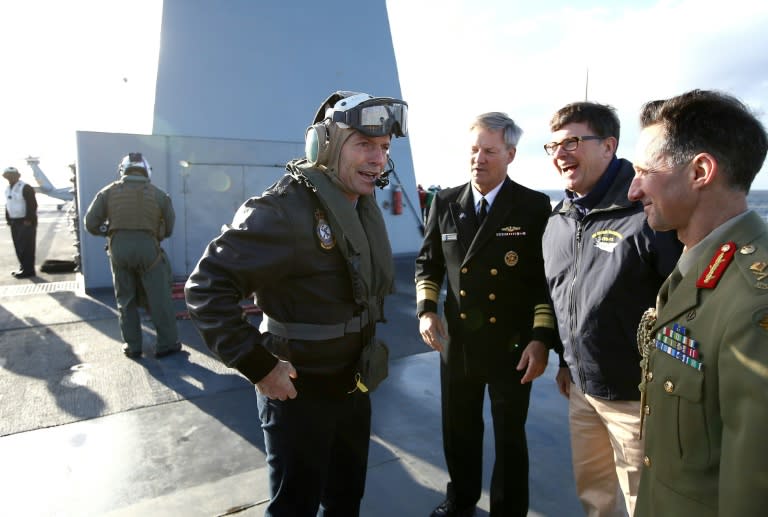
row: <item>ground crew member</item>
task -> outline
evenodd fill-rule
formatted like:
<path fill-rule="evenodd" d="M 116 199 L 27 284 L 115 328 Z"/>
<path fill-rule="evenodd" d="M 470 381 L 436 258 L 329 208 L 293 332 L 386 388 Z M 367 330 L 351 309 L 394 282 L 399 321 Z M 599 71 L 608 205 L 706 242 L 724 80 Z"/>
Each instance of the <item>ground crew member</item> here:
<path fill-rule="evenodd" d="M 175 215 L 169 195 L 151 183 L 151 168 L 141 153 L 131 153 L 123 158 L 119 166 L 120 179 L 100 190 L 86 212 L 84 220 L 87 231 L 94 235 L 107 237 L 107 250 L 109 255 L 125 355 L 130 358 L 139 358 L 142 354 L 142 334 L 138 306 L 147 308 L 157 333 L 155 357 L 160 358 L 182 350 L 179 343 L 172 297 L 172 275 L 170 263 L 159 242 L 171 235 L 175 220 Z"/>
<path fill-rule="evenodd" d="M 35 276 L 35 265 L 37 214 L 37 204 L 35 192 L 31 186 L 20 180 L 20 172 L 14 167 L 7 167 L 2 174 L 9 184 L 5 192 L 6 206 L 5 215 L 7 223 L 10 227 L 15 251 L 20 264 L 20 269 L 11 273 L 17 279 L 27 278 Z"/>

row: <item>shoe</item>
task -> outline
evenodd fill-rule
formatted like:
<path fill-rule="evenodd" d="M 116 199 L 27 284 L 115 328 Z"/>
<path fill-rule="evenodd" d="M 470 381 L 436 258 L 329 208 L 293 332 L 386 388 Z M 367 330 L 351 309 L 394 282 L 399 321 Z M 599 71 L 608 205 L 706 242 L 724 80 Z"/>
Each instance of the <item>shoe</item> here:
<path fill-rule="evenodd" d="M 10 274 L 15 277 L 19 274 L 20 274 L 23 272 L 20 270 L 16 271 L 12 271 Z"/>
<path fill-rule="evenodd" d="M 430 517 L 475 517 L 475 507 L 474 505 L 466 507 L 459 507 L 452 501 L 447 499 L 436 507 L 431 514 Z"/>
<path fill-rule="evenodd" d="M 28 278 L 36 276 L 35 271 L 29 272 L 18 271 L 11 274 L 16 278 L 19 279 Z"/>
<path fill-rule="evenodd" d="M 140 350 L 132 350 L 126 343 L 123 348 L 123 352 L 126 357 L 133 359 L 138 358 L 142 356 L 142 351 Z"/>
<path fill-rule="evenodd" d="M 181 351 L 182 349 L 182 343 L 178 342 L 170 348 L 165 350 L 155 352 L 155 358 L 162 358 Z"/>

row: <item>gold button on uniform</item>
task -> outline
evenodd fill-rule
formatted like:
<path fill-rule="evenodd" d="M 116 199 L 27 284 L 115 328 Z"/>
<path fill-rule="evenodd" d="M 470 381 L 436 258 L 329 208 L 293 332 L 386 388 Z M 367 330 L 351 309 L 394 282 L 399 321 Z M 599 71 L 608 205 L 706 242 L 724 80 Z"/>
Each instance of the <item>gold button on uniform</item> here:
<path fill-rule="evenodd" d="M 496 276 L 498 274 L 498 270 L 494 268 L 490 270 L 490 275 L 492 276 Z"/>
<path fill-rule="evenodd" d="M 675 387 L 673 382 L 669 380 L 668 380 L 664 382 L 664 388 L 665 392 L 670 393 L 674 392 Z"/>
<path fill-rule="evenodd" d="M 460 270 L 462 274 L 466 274 L 468 272 L 468 268 L 466 267 L 464 267 Z"/>
<path fill-rule="evenodd" d="M 651 382 L 653 379 L 653 373 L 652 371 L 648 371 L 646 374 L 646 380 L 647 382 Z"/>
<path fill-rule="evenodd" d="M 490 293 L 492 294 L 489 294 L 488 299 L 492 301 L 494 301 L 496 299 L 496 295 L 494 293 Z"/>
<path fill-rule="evenodd" d="M 495 324 L 497 320 L 496 319 L 495 317 L 490 317 L 489 320 L 490 323 Z"/>
<path fill-rule="evenodd" d="M 468 318 L 467 317 L 466 313 L 460 313 L 460 319 L 464 320 Z"/>
<path fill-rule="evenodd" d="M 462 297 L 466 296 L 466 291 L 462 289 L 461 291 L 460 289 L 460 296 L 462 296 Z"/>
<path fill-rule="evenodd" d="M 648 456 L 644 456 L 644 461 L 643 459 L 644 464 L 646 467 L 650 467 L 651 465 L 651 460 Z"/>
<path fill-rule="evenodd" d="M 649 405 L 645 405 L 643 409 L 645 415 L 649 415 L 650 413 L 650 407 Z"/>

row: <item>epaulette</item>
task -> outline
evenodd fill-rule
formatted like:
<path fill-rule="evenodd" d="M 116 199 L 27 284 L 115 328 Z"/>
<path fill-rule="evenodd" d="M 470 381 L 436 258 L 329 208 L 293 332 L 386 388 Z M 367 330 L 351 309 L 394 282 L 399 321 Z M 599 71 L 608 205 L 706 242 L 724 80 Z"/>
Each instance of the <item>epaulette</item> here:
<path fill-rule="evenodd" d="M 736 262 L 747 282 L 755 288 L 768 291 L 768 248 L 760 248 L 755 242 L 743 245 L 738 249 Z"/>

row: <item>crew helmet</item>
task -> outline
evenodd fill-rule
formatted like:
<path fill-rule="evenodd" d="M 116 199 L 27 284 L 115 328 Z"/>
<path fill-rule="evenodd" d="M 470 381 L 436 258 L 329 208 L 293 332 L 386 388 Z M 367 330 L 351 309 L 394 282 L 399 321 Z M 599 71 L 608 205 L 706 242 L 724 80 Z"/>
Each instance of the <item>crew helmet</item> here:
<path fill-rule="evenodd" d="M 350 91 L 337 91 L 329 96 L 318 109 L 312 124 L 307 130 L 305 138 L 305 152 L 308 162 L 314 165 L 328 166 L 335 162 L 342 145 L 354 130 L 371 137 L 386 136 L 407 137 L 407 103 L 401 100 L 387 97 L 375 97 L 366 93 Z"/>
<path fill-rule="evenodd" d="M 132 170 L 141 170 L 146 177 L 151 178 L 151 168 L 148 162 L 140 152 L 132 152 L 122 158 L 118 169 L 121 177 Z"/>
<path fill-rule="evenodd" d="M 16 176 L 16 177 L 20 176 L 20 174 L 17 168 L 12 166 L 9 166 L 4 169 L 3 173 L 3 177 L 7 178 L 11 176 Z"/>

